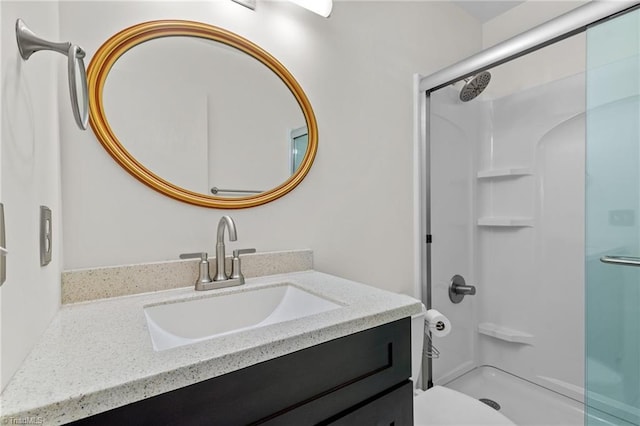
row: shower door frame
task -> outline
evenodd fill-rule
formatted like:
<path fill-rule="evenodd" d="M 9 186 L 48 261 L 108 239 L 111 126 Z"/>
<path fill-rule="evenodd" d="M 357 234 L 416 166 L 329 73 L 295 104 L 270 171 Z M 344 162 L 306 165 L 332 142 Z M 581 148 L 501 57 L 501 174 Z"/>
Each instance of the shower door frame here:
<path fill-rule="evenodd" d="M 432 92 L 480 72 L 492 68 L 583 32 L 592 26 L 639 8 L 640 1 L 592 1 L 507 40 L 493 46 L 432 74 L 424 76 L 418 74 L 414 76 L 414 142 L 415 166 L 414 181 L 416 185 L 415 200 L 418 206 L 416 217 L 418 232 L 416 238 L 416 275 L 418 279 L 416 286 L 427 309 L 431 309 L 432 296 L 431 291 L 431 250 L 432 232 L 431 225 L 430 114 L 430 100 Z M 425 358 L 423 362 L 421 382 L 428 388 L 433 387 L 433 367 L 431 358 Z M 426 340 L 425 345 L 431 344 Z"/>

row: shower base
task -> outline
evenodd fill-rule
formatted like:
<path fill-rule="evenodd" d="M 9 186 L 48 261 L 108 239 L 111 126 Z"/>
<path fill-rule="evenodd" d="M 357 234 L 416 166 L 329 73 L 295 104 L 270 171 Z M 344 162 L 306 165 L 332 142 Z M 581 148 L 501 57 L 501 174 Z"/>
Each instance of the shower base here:
<path fill-rule="evenodd" d="M 518 425 L 545 426 L 583 426 L 585 422 L 584 405 L 580 402 L 490 366 L 481 366 L 449 382 L 445 386 L 471 396 L 478 399 L 485 398 L 495 401 L 501 406 L 499 411 Z M 590 413 L 587 426 L 610 426 L 633 425 L 620 419 L 608 416 L 604 413 L 595 416 Z"/>

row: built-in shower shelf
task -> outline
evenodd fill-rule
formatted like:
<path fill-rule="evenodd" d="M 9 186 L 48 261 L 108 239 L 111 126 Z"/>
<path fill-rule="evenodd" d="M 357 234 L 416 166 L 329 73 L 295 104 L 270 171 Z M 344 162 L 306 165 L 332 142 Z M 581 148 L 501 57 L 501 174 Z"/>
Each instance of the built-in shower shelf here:
<path fill-rule="evenodd" d="M 513 343 L 532 345 L 534 344 L 534 336 L 528 333 L 494 324 L 494 323 L 485 322 L 478 325 L 478 332 L 481 334 L 505 341 Z"/>
<path fill-rule="evenodd" d="M 529 168 L 505 168 L 503 169 L 492 169 L 481 171 L 477 173 L 477 178 L 480 179 L 502 178 L 505 177 L 516 177 L 530 175 L 532 174 L 532 170 Z"/>
<path fill-rule="evenodd" d="M 527 217 L 482 217 L 477 220 L 477 226 L 494 227 L 533 227 L 533 218 Z"/>

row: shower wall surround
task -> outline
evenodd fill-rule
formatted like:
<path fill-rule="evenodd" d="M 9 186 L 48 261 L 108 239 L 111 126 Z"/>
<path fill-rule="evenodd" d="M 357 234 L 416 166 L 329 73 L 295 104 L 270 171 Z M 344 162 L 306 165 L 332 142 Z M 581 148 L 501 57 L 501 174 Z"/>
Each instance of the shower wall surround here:
<path fill-rule="evenodd" d="M 466 297 L 462 303 L 453 305 L 449 299 L 448 287 L 453 276 L 457 274 L 463 276 L 468 284 L 477 285 L 474 257 L 475 204 L 474 200 L 475 160 L 479 146 L 477 139 L 481 136 L 487 110 L 481 102 L 467 102 L 462 109 L 458 97 L 459 91 L 454 88 L 446 88 L 432 94 L 430 123 L 431 133 L 431 175 L 432 181 L 431 190 L 433 243 L 431 268 L 432 280 L 432 306 L 446 315 L 453 324 L 451 332 L 446 338 L 436 339 L 436 345 L 443 355 L 434 362 L 434 379 L 447 381 L 473 368 L 476 362 L 476 324 L 477 296 Z"/>
<path fill-rule="evenodd" d="M 478 278 L 485 288 L 479 295 L 479 326 L 494 326 L 498 329 L 511 329 L 513 334 L 531 335 L 528 344 L 506 342 L 480 334 L 478 347 L 481 364 L 493 365 L 576 398 L 581 398 L 573 390 L 584 385 L 584 165 L 585 147 L 584 119 L 584 73 L 492 101 L 493 131 L 491 140 L 484 140 L 480 168 L 502 169 L 509 167 L 523 167 L 531 170 L 531 175 L 509 177 L 478 181 L 478 214 L 496 217 L 522 217 L 530 219 L 530 227 L 478 227 L 476 249 Z"/>
<path fill-rule="evenodd" d="M 493 93 L 501 93 L 501 69 L 497 68 L 487 96 L 464 104 L 455 101 L 457 93 L 453 88 L 446 88 L 432 94 L 431 134 L 434 247 L 433 252 L 434 306 L 455 323 L 450 341 L 435 341 L 443 356 L 434 362 L 435 383 L 445 383 L 477 365 L 490 365 L 580 400 L 584 383 L 584 239 L 585 76 L 583 72 L 557 80 L 536 84 L 530 80 L 521 82 L 529 88 L 493 98 Z M 468 274 L 467 282 L 477 286 L 477 295 L 454 306 L 447 299 L 446 286 L 453 273 Z"/>
<path fill-rule="evenodd" d="M 449 338 L 435 340 L 442 356 L 433 362 L 435 383 L 446 383 L 477 365 L 491 365 L 579 400 L 584 386 L 584 113 L 585 36 L 579 35 L 489 70 L 493 80 L 480 98 L 464 104 L 457 101 L 457 89 L 447 88 L 432 93 L 431 112 L 432 175 L 433 283 L 433 306 L 451 318 L 454 328 Z M 483 47 L 487 48 L 581 5 L 580 1 L 570 2 L 526 2 L 483 25 Z M 477 286 L 477 294 L 456 305 L 449 303 L 447 289 L 451 276 L 461 271 L 470 284 Z"/>

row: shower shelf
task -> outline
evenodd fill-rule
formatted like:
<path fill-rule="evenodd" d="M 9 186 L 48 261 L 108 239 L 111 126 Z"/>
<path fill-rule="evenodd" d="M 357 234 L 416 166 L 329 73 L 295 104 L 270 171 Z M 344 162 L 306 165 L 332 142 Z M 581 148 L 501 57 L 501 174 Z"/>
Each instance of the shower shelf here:
<path fill-rule="evenodd" d="M 533 218 L 527 217 L 482 217 L 477 220 L 477 225 L 487 227 L 533 227 Z"/>
<path fill-rule="evenodd" d="M 534 336 L 528 333 L 494 324 L 494 323 L 485 322 L 478 324 L 478 333 L 505 341 L 513 343 L 532 345 L 534 344 Z"/>
<path fill-rule="evenodd" d="M 516 177 L 530 175 L 532 174 L 532 170 L 529 168 L 505 168 L 503 169 L 490 169 L 478 172 L 476 177 L 479 179 L 504 178 L 502 177 Z"/>

